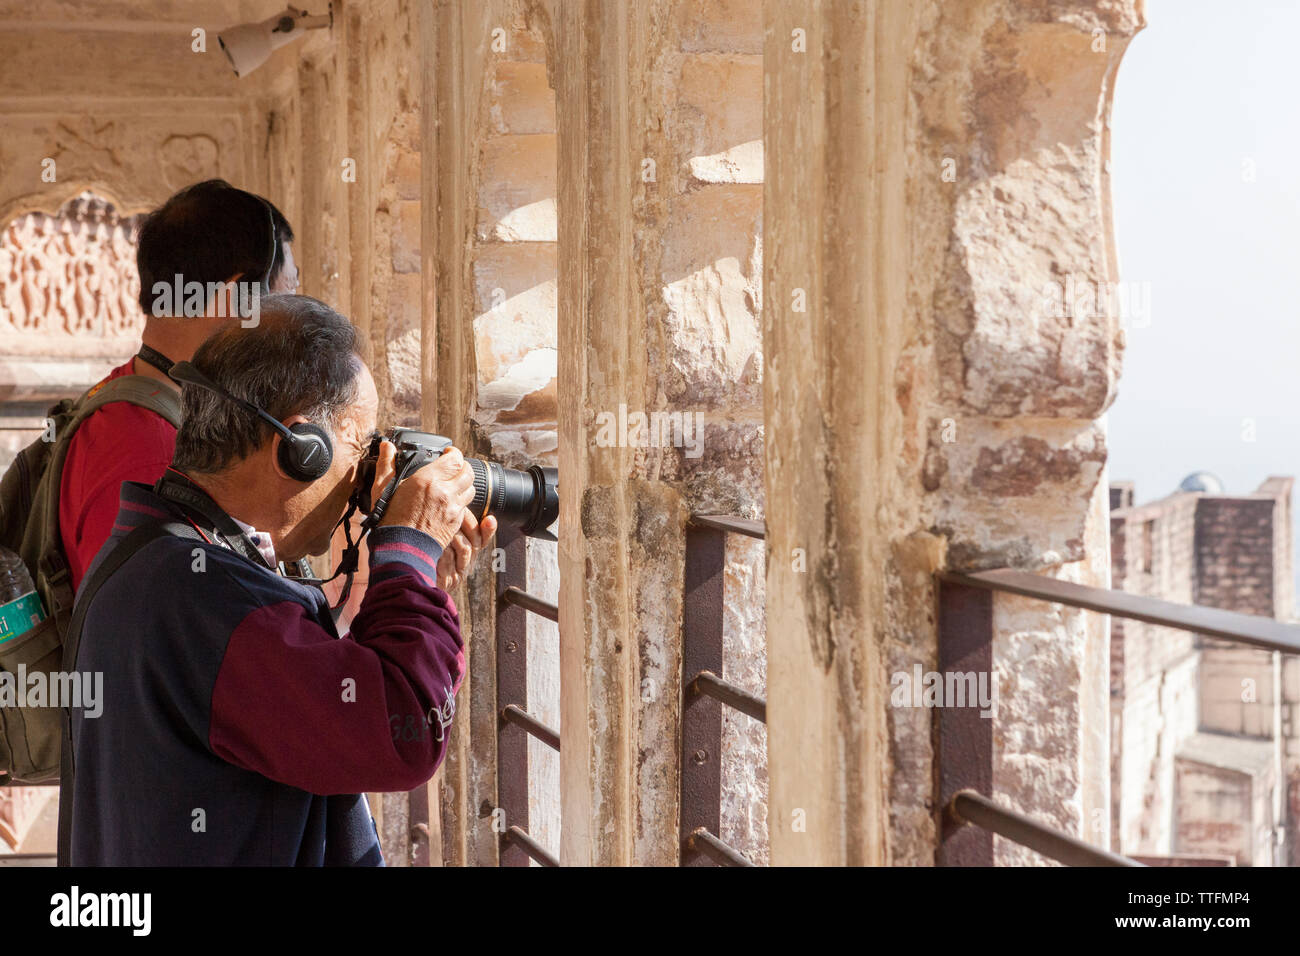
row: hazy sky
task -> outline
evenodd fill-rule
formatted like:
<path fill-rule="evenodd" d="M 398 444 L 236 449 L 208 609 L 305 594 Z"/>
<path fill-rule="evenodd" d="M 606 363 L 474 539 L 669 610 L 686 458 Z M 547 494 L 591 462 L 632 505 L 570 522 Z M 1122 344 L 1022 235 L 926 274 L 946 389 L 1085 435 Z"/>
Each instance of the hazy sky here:
<path fill-rule="evenodd" d="M 1118 398 L 1109 413 L 1110 479 L 1134 479 L 1139 503 L 1165 496 L 1192 470 L 1215 472 L 1230 494 L 1252 493 L 1269 474 L 1300 475 L 1300 153 L 1300 0 L 1147 0 L 1148 26 L 1132 41 L 1119 69 L 1113 108 L 1112 171 L 1120 276 L 1125 286 L 1149 282 L 1150 315 L 1131 317 Z"/>

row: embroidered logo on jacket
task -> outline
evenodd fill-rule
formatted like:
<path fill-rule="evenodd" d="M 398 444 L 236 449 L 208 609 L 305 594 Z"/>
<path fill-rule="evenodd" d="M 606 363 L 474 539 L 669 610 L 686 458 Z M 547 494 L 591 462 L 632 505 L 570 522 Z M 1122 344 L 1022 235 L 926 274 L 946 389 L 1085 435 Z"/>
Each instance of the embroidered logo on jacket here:
<path fill-rule="evenodd" d="M 441 708 L 435 706 L 430 709 L 427 718 L 429 724 L 434 730 L 434 738 L 440 742 L 444 740 L 446 729 L 449 728 L 454 718 L 455 710 L 455 702 L 454 691 L 450 686 L 445 689 L 445 701 Z"/>

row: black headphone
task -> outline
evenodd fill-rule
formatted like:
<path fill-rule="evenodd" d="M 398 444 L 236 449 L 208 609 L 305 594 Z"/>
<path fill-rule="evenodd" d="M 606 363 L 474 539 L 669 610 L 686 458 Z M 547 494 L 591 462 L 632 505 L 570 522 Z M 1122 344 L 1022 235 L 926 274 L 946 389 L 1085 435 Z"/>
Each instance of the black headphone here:
<path fill-rule="evenodd" d="M 319 426 L 311 423 L 298 423 L 288 428 L 258 406 L 232 395 L 220 387 L 188 361 L 174 363 L 168 374 L 174 381 L 206 389 L 242 406 L 265 421 L 284 438 L 277 451 L 277 459 L 284 471 L 293 479 L 305 482 L 315 481 L 327 473 L 332 461 L 332 444 L 327 432 Z"/>

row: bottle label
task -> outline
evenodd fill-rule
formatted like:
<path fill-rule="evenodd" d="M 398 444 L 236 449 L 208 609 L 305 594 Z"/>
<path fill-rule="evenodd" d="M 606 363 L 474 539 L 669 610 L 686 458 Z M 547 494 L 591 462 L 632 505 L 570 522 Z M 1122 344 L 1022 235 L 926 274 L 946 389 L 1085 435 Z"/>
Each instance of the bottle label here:
<path fill-rule="evenodd" d="M 33 590 L 11 601 L 0 606 L 0 646 L 41 623 L 46 618 L 39 595 Z"/>

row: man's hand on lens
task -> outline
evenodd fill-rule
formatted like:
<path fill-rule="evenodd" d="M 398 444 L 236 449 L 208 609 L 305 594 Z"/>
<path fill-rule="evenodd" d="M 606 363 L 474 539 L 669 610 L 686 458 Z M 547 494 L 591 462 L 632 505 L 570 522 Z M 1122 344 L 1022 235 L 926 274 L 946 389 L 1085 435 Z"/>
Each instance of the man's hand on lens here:
<path fill-rule="evenodd" d="M 438 459 L 420 469 L 400 483 L 379 526 L 401 525 L 411 527 L 429 534 L 446 550 L 463 527 L 467 506 L 474 498 L 473 472 L 460 451 L 453 446 L 448 448 Z M 386 442 L 381 445 L 380 456 L 376 471 L 376 487 L 383 489 L 378 479 L 392 475 L 394 450 L 392 445 Z"/>
<path fill-rule="evenodd" d="M 466 578 L 473 561 L 474 554 L 487 545 L 497 528 L 497 518 L 489 514 L 480 524 L 467 509 L 463 517 L 461 529 L 456 533 L 450 545 L 444 551 L 438 563 L 438 586 L 448 591 L 457 586 Z"/>

